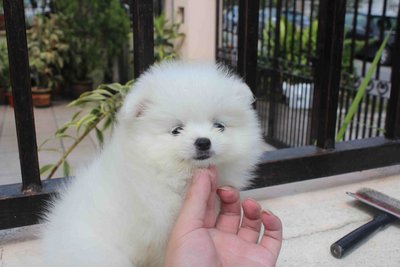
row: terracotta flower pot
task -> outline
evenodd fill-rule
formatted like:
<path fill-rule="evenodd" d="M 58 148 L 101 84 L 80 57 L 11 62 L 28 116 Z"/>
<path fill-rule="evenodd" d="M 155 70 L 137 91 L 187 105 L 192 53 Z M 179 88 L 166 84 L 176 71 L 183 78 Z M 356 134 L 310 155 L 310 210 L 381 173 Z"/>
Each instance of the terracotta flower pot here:
<path fill-rule="evenodd" d="M 13 96 L 11 92 L 7 92 L 5 93 L 6 95 L 7 101 L 9 105 L 9 106 L 14 107 L 14 103 Z"/>
<path fill-rule="evenodd" d="M 2 88 L 0 88 L 0 105 L 5 105 L 7 103 L 6 100 L 7 99 L 6 94 L 6 90 Z"/>
<path fill-rule="evenodd" d="M 32 90 L 32 97 L 33 105 L 36 107 L 47 107 L 51 105 L 51 92 L 52 90 L 48 88 L 43 88 L 33 87 Z"/>

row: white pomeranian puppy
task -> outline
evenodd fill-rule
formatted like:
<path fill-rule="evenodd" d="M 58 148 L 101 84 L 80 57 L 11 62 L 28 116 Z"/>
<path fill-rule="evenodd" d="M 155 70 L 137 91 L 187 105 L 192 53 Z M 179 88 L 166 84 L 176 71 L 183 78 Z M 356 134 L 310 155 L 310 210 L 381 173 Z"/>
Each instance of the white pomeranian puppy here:
<path fill-rule="evenodd" d="M 45 266 L 58 267 L 103 267 L 162 266 L 165 248 L 169 234 L 179 211 L 189 182 L 195 169 L 216 165 L 219 185 L 229 185 L 239 188 L 249 185 L 251 174 L 262 152 L 263 145 L 258 120 L 252 106 L 254 99 L 250 90 L 244 82 L 223 68 L 214 64 L 200 63 L 166 62 L 153 67 L 137 80 L 118 114 L 118 121 L 111 140 L 89 167 L 81 171 L 54 203 L 47 216 L 47 221 L 43 236 Z"/>

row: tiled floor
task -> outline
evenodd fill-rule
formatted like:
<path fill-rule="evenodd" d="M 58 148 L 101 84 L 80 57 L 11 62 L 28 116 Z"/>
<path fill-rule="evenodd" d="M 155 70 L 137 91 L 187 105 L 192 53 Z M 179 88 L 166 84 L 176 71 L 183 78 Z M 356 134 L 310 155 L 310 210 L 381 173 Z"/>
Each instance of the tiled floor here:
<path fill-rule="evenodd" d="M 0 105 L 0 184 L 4 184 L 17 183 L 21 181 L 21 175 L 19 163 L 19 158 L 15 124 L 14 117 L 14 109 L 8 106 Z M 53 137 L 56 130 L 71 118 L 77 109 L 66 107 L 67 102 L 63 101 L 53 101 L 52 106 L 47 108 L 35 108 L 34 110 L 37 140 L 38 147 L 47 139 Z M 78 168 L 88 163 L 94 156 L 98 148 L 96 138 L 92 135 L 88 135 L 82 142 L 71 154 L 68 161 L 72 168 L 72 174 Z M 39 153 L 39 162 L 40 166 L 57 162 L 61 154 L 55 151 L 41 150 Z M 52 139 L 42 147 L 46 149 L 56 149 L 61 152 L 65 151 L 71 143 L 70 141 L 61 141 L 57 139 Z M 61 167 L 57 172 L 54 177 L 60 177 L 64 175 Z"/>

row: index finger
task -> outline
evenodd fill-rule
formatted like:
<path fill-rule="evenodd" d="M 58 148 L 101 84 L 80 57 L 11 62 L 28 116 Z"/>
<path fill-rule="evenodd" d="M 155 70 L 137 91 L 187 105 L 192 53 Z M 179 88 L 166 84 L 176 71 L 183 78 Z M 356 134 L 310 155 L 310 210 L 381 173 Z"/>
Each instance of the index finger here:
<path fill-rule="evenodd" d="M 213 187 L 215 187 L 216 179 L 216 174 L 215 170 L 205 169 L 200 169 L 195 172 L 193 177 L 192 182 L 188 190 L 175 226 L 174 228 L 178 230 L 179 232 L 186 233 L 202 227 L 204 227 L 204 223 L 206 219 L 208 211 L 209 203 L 209 198 Z"/>

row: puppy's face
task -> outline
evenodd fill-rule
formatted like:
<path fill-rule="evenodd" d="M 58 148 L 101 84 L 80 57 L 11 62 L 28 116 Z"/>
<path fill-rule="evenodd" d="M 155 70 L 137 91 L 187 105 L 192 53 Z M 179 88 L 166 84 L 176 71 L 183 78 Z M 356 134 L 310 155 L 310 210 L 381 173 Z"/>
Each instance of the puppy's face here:
<path fill-rule="evenodd" d="M 189 166 L 198 167 L 206 167 L 210 165 L 217 165 L 230 162 L 234 162 L 248 153 L 246 149 L 250 149 L 251 138 L 257 138 L 257 133 L 251 120 L 247 120 L 243 110 L 234 106 L 230 108 L 214 106 L 207 103 L 198 102 L 195 106 L 184 103 L 180 103 L 177 99 L 166 101 L 154 97 L 144 105 L 136 118 L 132 122 L 134 130 L 132 132 L 132 140 L 135 140 L 135 147 L 139 146 L 146 150 L 147 158 L 152 157 L 156 163 L 162 164 L 166 167 L 172 165 L 185 167 Z"/>
<path fill-rule="evenodd" d="M 222 72 L 216 68 L 209 67 L 205 68 L 178 65 L 173 68 L 159 68 L 145 75 L 135 86 L 132 92 L 127 98 L 120 116 L 120 120 L 129 136 L 127 144 L 131 144 L 132 149 L 137 150 L 144 161 L 150 162 L 166 170 L 206 167 L 211 164 L 233 169 L 249 169 L 256 162 L 261 150 L 261 133 L 255 113 L 251 105 L 253 97 L 248 87 L 241 81 Z"/>

